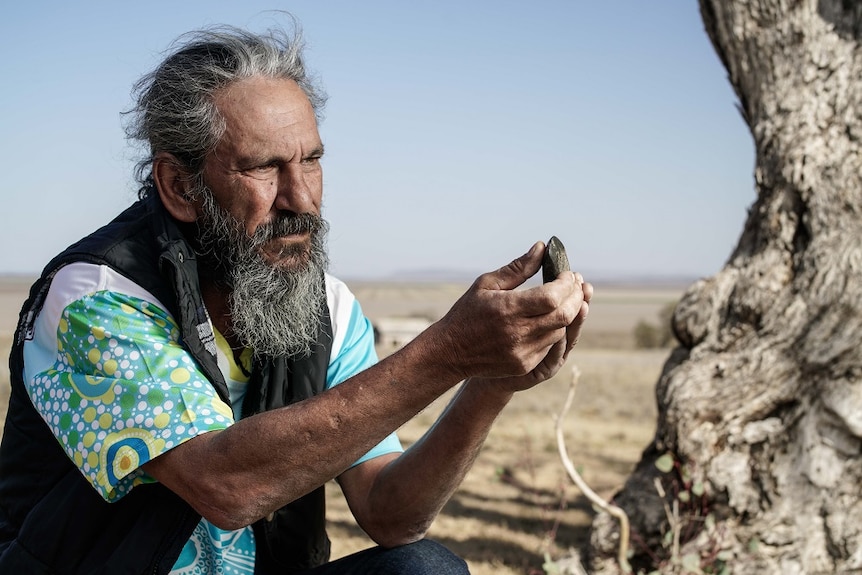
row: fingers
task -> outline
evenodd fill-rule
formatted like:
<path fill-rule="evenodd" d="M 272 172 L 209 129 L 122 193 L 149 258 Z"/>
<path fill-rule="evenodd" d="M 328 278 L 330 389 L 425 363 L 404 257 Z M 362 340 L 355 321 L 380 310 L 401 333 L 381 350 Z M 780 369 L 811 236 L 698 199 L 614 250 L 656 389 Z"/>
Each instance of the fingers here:
<path fill-rule="evenodd" d="M 541 265 L 544 248 L 543 242 L 536 242 L 527 253 L 514 260 L 496 271 L 482 276 L 477 280 L 485 289 L 511 290 L 521 285 L 528 279 L 537 273 Z"/>
<path fill-rule="evenodd" d="M 515 289 L 540 270 L 545 245 L 538 241 L 528 252 L 500 269 L 480 276 L 473 285 L 438 323 L 452 368 L 465 377 L 486 377 L 522 376 L 536 369 L 546 372 L 542 365 L 556 365 L 566 357 L 579 339 L 581 327 L 587 316 L 594 288 L 577 273 L 563 272 L 553 281 L 526 289 Z"/>
<path fill-rule="evenodd" d="M 584 294 L 584 300 L 588 303 L 590 302 L 593 296 L 594 290 L 593 286 L 588 282 L 584 282 L 580 274 L 576 274 L 576 281 L 579 281 L 581 283 Z"/>
<path fill-rule="evenodd" d="M 554 281 L 528 289 L 508 292 L 509 310 L 516 310 L 525 323 L 525 328 L 529 333 L 528 337 L 524 338 L 539 342 L 544 346 L 548 346 L 557 341 L 565 341 L 567 350 L 574 346 L 580 336 L 580 328 L 589 313 L 589 305 L 593 295 L 593 286 L 584 280 L 580 273 L 562 272 Z"/>
<path fill-rule="evenodd" d="M 573 321 L 567 328 L 566 338 L 567 342 L 565 356 L 569 354 L 579 341 L 582 327 L 589 313 L 590 304 L 594 291 L 592 284 L 585 282 L 580 274 L 576 273 L 575 278 L 576 283 L 580 283 L 583 295 L 582 301 L 578 311 Z"/>
<path fill-rule="evenodd" d="M 568 351 L 565 340 L 559 340 L 553 344 L 547 352 L 543 359 L 534 369 L 531 374 L 529 387 L 546 380 L 550 379 L 556 375 L 565 362 L 565 358 Z"/>
<path fill-rule="evenodd" d="M 593 295 L 593 286 L 584 281 L 580 273 L 563 272 L 553 281 L 533 289 L 517 292 L 523 298 L 519 309 L 525 314 L 525 322 L 529 327 L 527 336 L 524 341 L 532 340 L 536 343 L 540 356 L 547 354 L 549 349 L 558 347 L 563 361 L 579 341 L 582 327 L 588 315 L 590 302 Z"/>

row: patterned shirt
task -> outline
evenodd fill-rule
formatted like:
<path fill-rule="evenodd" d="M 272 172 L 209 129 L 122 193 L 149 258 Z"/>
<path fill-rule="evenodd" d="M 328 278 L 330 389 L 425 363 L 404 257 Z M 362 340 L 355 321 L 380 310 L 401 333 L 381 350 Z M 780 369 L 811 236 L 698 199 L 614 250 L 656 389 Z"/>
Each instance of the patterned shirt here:
<path fill-rule="evenodd" d="M 152 294 L 106 266 L 76 262 L 58 271 L 35 325 L 35 338 L 24 345 L 25 379 L 30 398 L 71 460 L 106 501 L 117 501 L 137 485 L 156 481 L 140 467 L 159 455 L 202 433 L 223 430 L 234 423 L 236 415 L 216 392 L 182 344 L 177 323 Z M 327 274 L 327 298 L 333 326 L 333 348 L 327 375 L 327 388 L 376 363 L 372 329 L 358 303 L 344 284 Z M 216 573 L 251 575 L 254 570 L 254 538 L 251 526 L 235 531 L 224 531 L 202 520 L 186 545 L 172 573 L 185 575 Z M 231 392 L 231 402 L 239 407 L 247 381 L 229 353 L 219 350 L 219 363 Z M 403 449 L 394 433 L 356 463 Z"/>

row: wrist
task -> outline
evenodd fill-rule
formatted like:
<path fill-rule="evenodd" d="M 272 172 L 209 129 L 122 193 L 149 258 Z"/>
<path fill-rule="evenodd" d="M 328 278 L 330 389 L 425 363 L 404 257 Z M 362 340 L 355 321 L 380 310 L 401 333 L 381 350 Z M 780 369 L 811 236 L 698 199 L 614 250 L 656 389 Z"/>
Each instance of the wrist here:
<path fill-rule="evenodd" d="M 438 320 L 415 338 L 409 345 L 416 346 L 420 351 L 421 359 L 424 369 L 435 371 L 437 377 L 454 385 L 468 378 L 469 372 L 460 356 L 460 348 L 453 340 L 448 327 L 444 324 L 444 320 Z"/>
<path fill-rule="evenodd" d="M 500 411 L 510 402 L 514 395 L 514 391 L 502 385 L 502 379 L 496 378 L 488 378 L 474 377 L 466 380 L 464 384 L 464 390 L 477 397 L 480 404 L 484 407 L 495 409 Z"/>

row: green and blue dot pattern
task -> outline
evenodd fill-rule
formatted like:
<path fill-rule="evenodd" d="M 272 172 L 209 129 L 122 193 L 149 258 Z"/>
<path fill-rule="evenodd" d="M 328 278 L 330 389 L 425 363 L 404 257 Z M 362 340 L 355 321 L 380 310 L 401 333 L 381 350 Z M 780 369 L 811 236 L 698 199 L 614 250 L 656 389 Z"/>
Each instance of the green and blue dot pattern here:
<path fill-rule="evenodd" d="M 58 352 L 55 365 L 31 378 L 28 384 L 31 399 L 69 456 L 95 488 L 110 502 L 119 499 L 136 484 L 155 481 L 141 470 L 140 466 L 185 441 L 205 432 L 224 429 L 233 423 L 232 410 L 218 396 L 187 351 L 181 346 L 179 330 L 171 315 L 155 305 L 134 297 L 110 291 L 99 291 L 72 302 L 62 311 L 57 332 Z"/>

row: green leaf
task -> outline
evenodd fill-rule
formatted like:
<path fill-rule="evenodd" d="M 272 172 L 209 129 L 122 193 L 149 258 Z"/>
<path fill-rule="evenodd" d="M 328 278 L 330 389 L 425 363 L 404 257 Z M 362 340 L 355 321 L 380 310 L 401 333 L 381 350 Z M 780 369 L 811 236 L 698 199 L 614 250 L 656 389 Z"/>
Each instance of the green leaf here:
<path fill-rule="evenodd" d="M 734 558 L 734 554 L 732 550 L 727 549 L 718 552 L 716 556 L 718 560 L 727 562 Z"/>
<path fill-rule="evenodd" d="M 674 466 L 674 459 L 672 454 L 669 452 L 661 456 L 655 461 L 655 465 L 661 472 L 666 473 L 670 472 Z"/>
<path fill-rule="evenodd" d="M 672 542 L 673 538 L 673 532 L 672 530 L 668 530 L 664 535 L 662 539 L 662 545 L 666 548 L 670 546 Z"/>
<path fill-rule="evenodd" d="M 704 526 L 708 533 L 714 531 L 716 524 L 715 518 L 713 514 L 709 512 L 706 516 L 704 520 Z"/>
<path fill-rule="evenodd" d="M 705 491 L 704 485 L 702 481 L 697 481 L 693 483 L 691 490 L 692 494 L 698 497 L 702 496 Z"/>
<path fill-rule="evenodd" d="M 686 573 L 693 573 L 698 574 L 702 573 L 700 566 L 701 559 L 699 554 L 694 553 L 690 553 L 683 556 L 681 560 L 681 565 Z"/>
<path fill-rule="evenodd" d="M 690 470 L 688 466 L 681 466 L 680 471 L 681 478 L 684 484 L 688 485 L 691 481 L 691 474 Z"/>
<path fill-rule="evenodd" d="M 549 554 L 545 553 L 543 567 L 544 572 L 548 575 L 555 575 L 561 573 L 559 565 L 550 558 Z"/>

